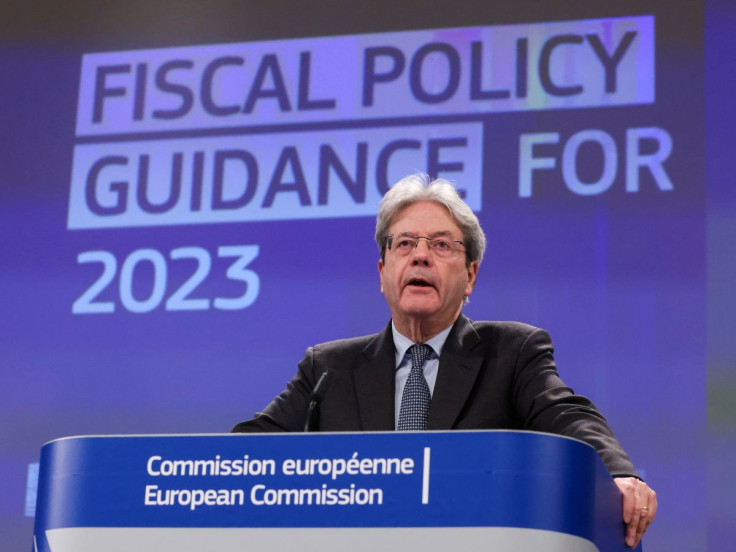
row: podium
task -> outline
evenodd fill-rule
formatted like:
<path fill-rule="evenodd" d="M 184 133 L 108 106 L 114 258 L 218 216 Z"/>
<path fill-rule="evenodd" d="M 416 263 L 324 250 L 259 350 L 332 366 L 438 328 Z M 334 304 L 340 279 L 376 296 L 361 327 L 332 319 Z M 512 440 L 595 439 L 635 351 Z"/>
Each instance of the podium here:
<path fill-rule="evenodd" d="M 504 431 L 455 431 L 451 432 L 260 434 L 71 437 L 52 441 L 42 448 L 33 547 L 36 552 L 237 552 L 269 550 L 380 552 L 415 550 L 432 551 L 480 550 L 488 551 L 612 552 L 625 550 L 620 493 L 592 447 L 574 439 L 541 433 Z"/>

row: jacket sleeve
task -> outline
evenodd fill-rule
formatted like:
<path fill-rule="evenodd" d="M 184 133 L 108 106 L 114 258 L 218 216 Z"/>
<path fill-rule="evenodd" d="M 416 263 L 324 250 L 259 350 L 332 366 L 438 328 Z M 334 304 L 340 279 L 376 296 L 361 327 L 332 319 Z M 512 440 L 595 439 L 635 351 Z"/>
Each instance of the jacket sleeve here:
<path fill-rule="evenodd" d="M 311 393 L 318 378 L 314 372 L 314 349 L 310 347 L 299 364 L 297 373 L 287 385 L 286 389 L 252 419 L 237 424 L 231 431 L 237 433 L 286 432 L 303 432 Z"/>
<path fill-rule="evenodd" d="M 549 335 L 543 330 L 535 328 L 522 343 L 519 350 L 515 368 L 512 392 L 518 413 L 522 418 L 527 429 L 559 434 L 579 439 L 593 446 L 602 459 L 612 477 L 638 476 L 632 462 L 617 440 L 604 417 L 590 400 L 583 396 L 575 394 L 573 390 L 564 383 L 558 374 L 553 354 L 554 349 Z"/>

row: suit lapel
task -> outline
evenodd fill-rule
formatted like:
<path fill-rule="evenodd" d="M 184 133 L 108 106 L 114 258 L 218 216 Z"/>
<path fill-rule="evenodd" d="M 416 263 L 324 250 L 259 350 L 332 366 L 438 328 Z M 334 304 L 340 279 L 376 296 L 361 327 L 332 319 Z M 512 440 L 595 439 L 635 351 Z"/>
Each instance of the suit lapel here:
<path fill-rule="evenodd" d="M 449 335 L 442 350 L 437 378 L 428 415 L 427 430 L 444 430 L 451 429 L 468 399 L 479 372 L 483 360 L 480 348 L 474 354 L 473 350 L 480 342 L 479 336 L 468 319 L 461 314 Z"/>
<path fill-rule="evenodd" d="M 354 379 L 362 431 L 392 431 L 395 427 L 394 411 L 395 389 L 395 350 L 390 323 L 387 328 L 373 339 L 362 352 L 358 365 L 354 371 Z"/>

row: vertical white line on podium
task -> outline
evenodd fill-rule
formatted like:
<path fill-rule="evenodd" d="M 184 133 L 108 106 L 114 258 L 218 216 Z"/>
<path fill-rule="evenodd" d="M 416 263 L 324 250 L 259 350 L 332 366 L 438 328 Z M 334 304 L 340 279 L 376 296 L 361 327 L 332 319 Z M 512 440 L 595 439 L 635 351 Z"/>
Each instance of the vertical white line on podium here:
<path fill-rule="evenodd" d="M 430 462 L 430 454 L 431 450 L 430 447 L 424 447 L 423 477 L 422 480 L 422 504 L 428 504 L 429 500 L 429 484 Z"/>

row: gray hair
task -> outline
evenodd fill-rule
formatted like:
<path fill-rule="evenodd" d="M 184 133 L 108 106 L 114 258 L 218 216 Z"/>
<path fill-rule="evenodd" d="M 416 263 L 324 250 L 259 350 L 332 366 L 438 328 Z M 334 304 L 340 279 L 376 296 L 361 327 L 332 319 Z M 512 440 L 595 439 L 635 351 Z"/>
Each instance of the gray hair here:
<path fill-rule="evenodd" d="M 376 226 L 375 238 L 381 255 L 381 260 L 385 260 L 386 237 L 392 220 L 400 210 L 420 201 L 430 201 L 438 203 L 444 206 L 462 231 L 466 254 L 466 266 L 475 261 L 481 263 L 486 247 L 486 238 L 477 217 L 459 195 L 454 187 L 449 181 L 442 179 L 433 180 L 426 174 L 418 173 L 407 176 L 395 184 L 385 195 L 379 204 Z"/>

